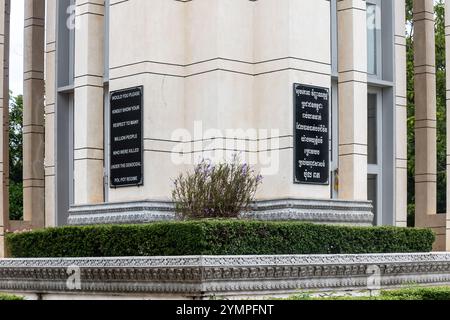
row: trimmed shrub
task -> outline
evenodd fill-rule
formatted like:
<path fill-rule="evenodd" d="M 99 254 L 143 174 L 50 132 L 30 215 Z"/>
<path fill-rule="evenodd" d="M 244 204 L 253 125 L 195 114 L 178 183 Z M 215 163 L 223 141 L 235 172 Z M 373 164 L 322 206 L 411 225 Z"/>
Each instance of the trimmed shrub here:
<path fill-rule="evenodd" d="M 262 176 L 258 174 L 247 164 L 241 164 L 236 155 L 231 163 L 223 163 L 215 165 L 208 161 L 204 160 L 195 167 L 194 171 L 186 174 L 182 174 L 174 180 L 174 189 L 172 193 L 172 198 L 176 206 L 176 211 L 181 218 L 188 219 L 215 218 L 237 218 L 241 212 L 248 211 L 253 201 L 257 190 L 262 181 Z"/>
<path fill-rule="evenodd" d="M 225 221 L 202 220 L 198 221 L 157 223 L 144 225 L 115 225 L 55 228 L 25 233 L 7 234 L 6 238 L 9 251 L 12 257 L 22 258 L 55 257 L 102 257 L 135 256 L 222 255 L 263 255 L 286 254 L 352 254 L 377 253 L 430 252 L 435 239 L 434 233 L 426 229 L 415 229 L 388 227 L 349 227 L 311 224 L 296 222 L 266 222 L 241 220 Z"/>

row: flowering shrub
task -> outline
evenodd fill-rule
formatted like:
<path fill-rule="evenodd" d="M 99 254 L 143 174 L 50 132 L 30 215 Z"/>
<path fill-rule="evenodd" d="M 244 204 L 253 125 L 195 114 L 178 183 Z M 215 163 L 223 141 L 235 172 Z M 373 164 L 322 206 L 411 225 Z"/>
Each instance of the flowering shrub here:
<path fill-rule="evenodd" d="M 262 176 L 254 171 L 248 164 L 241 164 L 237 156 L 231 163 L 223 163 L 215 165 L 208 161 L 204 160 L 196 166 L 192 173 L 182 174 L 174 180 L 174 189 L 172 193 L 172 198 L 176 205 L 176 211 L 183 219 L 222 218 L 237 218 L 241 212 L 247 211 L 253 201 L 258 187 L 262 181 Z"/>

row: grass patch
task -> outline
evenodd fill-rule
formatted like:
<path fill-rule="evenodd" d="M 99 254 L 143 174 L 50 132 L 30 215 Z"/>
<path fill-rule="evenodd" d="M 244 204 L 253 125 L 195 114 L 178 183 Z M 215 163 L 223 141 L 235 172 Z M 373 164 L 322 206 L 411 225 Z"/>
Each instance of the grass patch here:
<path fill-rule="evenodd" d="M 404 300 L 410 301 L 423 300 L 450 300 L 450 287 L 434 287 L 430 288 L 422 287 L 415 288 L 408 288 L 395 290 L 391 290 L 381 291 L 380 296 L 362 296 L 354 297 L 348 296 L 322 297 L 315 297 L 310 294 L 303 294 L 292 296 L 286 300 L 295 300 L 299 301 L 310 300 L 328 300 L 332 301 L 341 300 L 358 300 L 362 301 L 383 300 L 399 301 Z"/>
<path fill-rule="evenodd" d="M 17 301 L 24 300 L 23 297 L 20 297 L 12 295 L 0 294 L 0 301 Z"/>

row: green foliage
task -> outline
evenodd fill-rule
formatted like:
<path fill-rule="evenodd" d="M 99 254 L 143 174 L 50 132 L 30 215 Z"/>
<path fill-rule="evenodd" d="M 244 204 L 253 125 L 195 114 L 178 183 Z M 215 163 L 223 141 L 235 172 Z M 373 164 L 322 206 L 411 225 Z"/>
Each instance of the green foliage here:
<path fill-rule="evenodd" d="M 11 98 L 9 113 L 9 135 L 10 147 L 9 151 L 10 165 L 10 180 L 17 182 L 22 182 L 23 154 L 23 141 L 22 137 L 23 133 L 23 97 L 21 95 Z"/>
<path fill-rule="evenodd" d="M 416 288 L 408 288 L 389 291 L 382 291 L 379 296 L 358 296 L 360 297 L 354 296 L 355 297 L 347 296 L 341 296 L 318 298 L 312 297 L 311 294 L 305 293 L 293 296 L 287 300 L 397 300 L 395 301 L 404 300 L 446 300 L 446 301 L 450 300 L 450 287 L 435 287 L 431 288 L 421 287 Z"/>
<path fill-rule="evenodd" d="M 10 181 L 9 192 L 9 197 L 10 201 L 9 210 L 10 219 L 14 221 L 21 220 L 23 217 L 23 183 L 21 182 Z"/>
<path fill-rule="evenodd" d="M 240 163 L 238 158 L 235 156 L 231 163 L 225 163 L 214 165 L 207 161 L 203 161 L 197 165 L 192 173 L 182 174 L 174 181 L 174 189 L 172 193 L 172 198 L 176 205 L 177 214 L 186 219 L 217 218 L 237 218 L 241 212 L 247 211 L 254 199 L 255 194 L 262 179 L 249 165 Z"/>
<path fill-rule="evenodd" d="M 450 287 L 421 288 L 411 288 L 399 290 L 390 291 L 386 291 L 382 292 L 381 297 L 387 298 L 391 298 L 397 300 L 450 300 Z"/>
<path fill-rule="evenodd" d="M 437 211 L 440 213 L 446 213 L 446 129 L 446 59 L 445 36 L 445 17 L 444 2 L 440 0 L 435 4 L 436 27 L 435 25 L 436 39 L 436 83 L 437 95 L 436 97 L 437 103 L 437 175 Z"/>
<path fill-rule="evenodd" d="M 12 257 L 23 258 L 54 257 L 102 257 L 135 256 L 222 255 L 262 255 L 285 254 L 351 254 L 376 253 L 430 252 L 435 239 L 433 232 L 426 229 L 383 227 L 350 227 L 308 224 L 297 222 L 267 222 L 240 220 L 228 221 L 201 220 L 182 222 L 167 222 L 142 225 L 114 225 L 79 227 L 68 227 L 48 229 L 24 233 L 6 234 L 7 244 Z"/>
<path fill-rule="evenodd" d="M 446 112 L 446 68 L 445 45 L 445 17 L 444 2 L 441 0 L 435 2 L 435 17 L 436 21 L 435 26 L 436 56 L 436 90 L 437 136 L 437 209 L 438 213 L 442 213 L 446 212 Z M 414 226 L 415 180 L 415 102 L 414 79 L 414 45 L 413 22 L 413 0 L 406 0 L 406 14 L 408 30 L 406 37 L 407 47 L 407 82 L 408 142 L 408 206 L 409 226 Z"/>
<path fill-rule="evenodd" d="M 15 301 L 24 300 L 23 297 L 21 297 L 10 295 L 0 294 L 0 301 Z"/>
<path fill-rule="evenodd" d="M 9 148 L 10 180 L 9 201 L 10 199 L 10 220 L 21 220 L 23 217 L 23 191 L 22 187 L 23 169 L 23 137 L 23 99 L 21 95 L 11 98 L 9 110 L 10 121 L 9 122 L 9 139 L 10 143 Z"/>

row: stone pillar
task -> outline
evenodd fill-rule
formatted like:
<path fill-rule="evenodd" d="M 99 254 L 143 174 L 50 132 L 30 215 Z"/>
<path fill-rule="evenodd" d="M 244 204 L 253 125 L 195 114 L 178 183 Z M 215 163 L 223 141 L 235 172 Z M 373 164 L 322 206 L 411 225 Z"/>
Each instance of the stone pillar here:
<path fill-rule="evenodd" d="M 0 89 L 0 106 L 1 110 L 0 113 L 3 117 L 6 112 L 7 115 L 8 111 L 4 106 L 8 106 L 8 100 L 9 96 L 8 91 L 3 91 L 9 87 L 7 83 L 8 76 L 7 75 L 8 69 L 7 64 L 9 60 L 9 16 L 8 18 L 10 5 L 9 0 L 0 0 Z M 0 131 L 0 152 L 2 153 L 2 157 L 0 161 L 0 176 L 2 180 L 0 183 L 0 258 L 5 257 L 6 253 L 4 238 L 5 231 L 9 228 L 9 212 L 7 202 L 8 200 L 7 193 L 5 177 L 7 176 L 7 167 L 4 154 L 8 148 L 8 144 L 5 144 L 5 139 L 4 137 L 5 131 L 3 127 Z"/>
<path fill-rule="evenodd" d="M 407 227 L 407 100 L 406 96 L 407 94 L 406 43 L 405 34 L 406 28 L 405 5 L 405 0 L 395 0 L 394 6 L 395 14 L 395 67 L 395 89 L 396 121 L 395 125 L 396 131 L 395 137 L 396 141 L 395 183 L 395 225 L 401 227 Z"/>
<path fill-rule="evenodd" d="M 93 0 L 89 2 L 82 0 L 76 0 L 76 7 L 75 54 L 74 131 L 74 168 L 75 204 L 80 205 L 100 203 L 104 201 L 103 179 L 104 175 L 104 117 L 103 99 L 104 91 L 103 79 L 104 73 L 104 0 Z"/>
<path fill-rule="evenodd" d="M 446 251 L 450 251 L 450 129 L 449 131 L 450 125 L 450 0 L 445 0 L 445 26 L 446 48 L 446 78 L 447 100 L 447 163 L 447 203 L 446 226 Z"/>
<path fill-rule="evenodd" d="M 45 0 L 25 0 L 24 62 L 23 115 L 23 148 L 24 204 L 24 220 L 30 222 L 32 227 L 37 228 L 45 227 L 45 214 L 44 210 L 45 202 L 44 147 L 44 45 L 45 33 L 44 29 L 45 19 Z"/>
<path fill-rule="evenodd" d="M 10 15 L 11 5 L 10 0 L 5 0 L 5 31 L 6 29 L 4 40 L 4 76 L 3 90 L 4 94 L 3 105 L 3 140 L 4 146 L 3 151 L 3 167 L 4 171 L 3 176 L 3 210 L 9 214 L 9 98 L 9 62 L 10 40 L 9 32 L 10 28 Z"/>
<path fill-rule="evenodd" d="M 416 143 L 415 147 L 416 157 L 415 187 L 416 205 L 416 226 L 430 226 L 428 222 L 431 215 L 436 215 L 437 205 L 436 193 L 437 169 L 436 132 L 436 87 L 435 64 L 434 0 L 415 0 L 413 9 L 414 21 L 414 59 L 415 81 L 415 115 L 416 119 L 415 136 Z"/>
<path fill-rule="evenodd" d="M 339 198 L 346 200 L 367 200 L 367 70 L 367 55 L 366 0 L 343 0 L 338 2 L 338 68 L 339 78 L 338 82 L 339 88 L 339 147 Z"/>
<path fill-rule="evenodd" d="M 56 72 L 56 21 L 57 17 L 56 6 L 58 0 L 47 0 L 46 27 L 46 46 L 45 59 L 46 63 L 45 78 L 45 90 L 46 94 L 45 105 L 45 189 L 45 217 L 46 227 L 51 227 L 55 225 L 56 220 L 55 207 L 56 209 L 55 186 L 55 126 Z"/>

